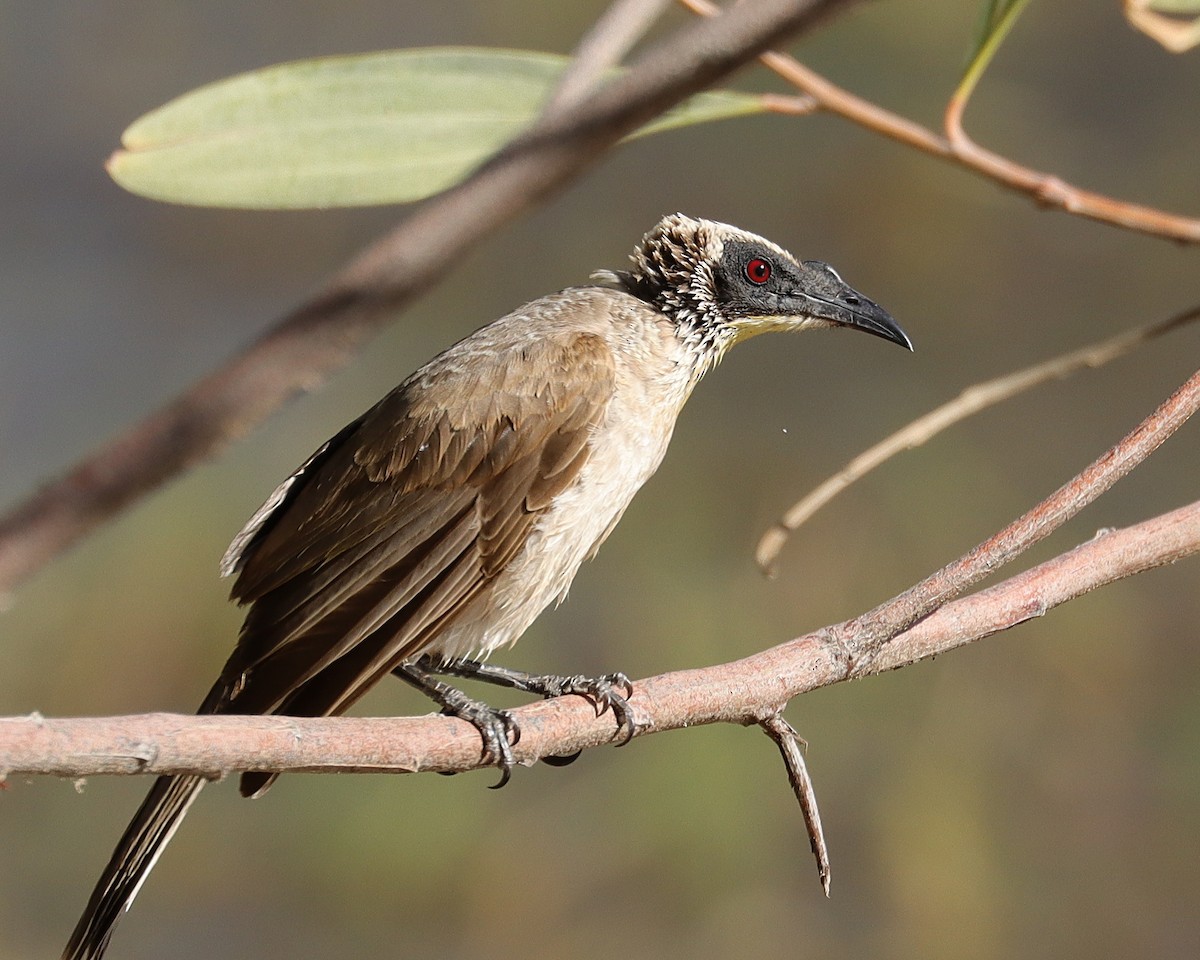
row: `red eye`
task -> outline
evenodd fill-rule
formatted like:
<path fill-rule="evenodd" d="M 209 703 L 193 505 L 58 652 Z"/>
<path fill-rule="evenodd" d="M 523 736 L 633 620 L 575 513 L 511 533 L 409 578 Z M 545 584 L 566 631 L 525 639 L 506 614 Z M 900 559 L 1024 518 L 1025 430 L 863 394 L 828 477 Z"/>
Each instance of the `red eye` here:
<path fill-rule="evenodd" d="M 753 258 L 745 265 L 745 275 L 752 283 L 760 285 L 765 283 L 770 279 L 772 267 L 769 262 L 761 258 Z"/>

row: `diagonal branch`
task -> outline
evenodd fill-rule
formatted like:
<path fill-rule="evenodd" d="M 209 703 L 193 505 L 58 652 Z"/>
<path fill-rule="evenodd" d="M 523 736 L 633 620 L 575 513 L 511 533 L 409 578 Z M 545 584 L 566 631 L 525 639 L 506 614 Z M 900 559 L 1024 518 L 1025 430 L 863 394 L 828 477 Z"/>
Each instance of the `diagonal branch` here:
<path fill-rule="evenodd" d="M 726 76 L 775 43 L 815 25 L 820 17 L 849 5 L 854 0 L 761 0 L 741 5 L 718 18 L 689 25 L 657 46 L 625 73 L 562 115 L 551 115 L 498 153 L 464 182 L 426 202 L 396 228 L 353 260 L 310 300 L 289 313 L 255 343 L 161 409 L 131 427 L 0 519 L 0 598 L 94 528 L 180 472 L 207 459 L 265 419 L 288 399 L 315 387 L 348 362 L 367 339 L 446 272 L 472 244 L 582 175 L 622 138 L 667 109 Z"/>
<path fill-rule="evenodd" d="M 597 88 L 605 72 L 619 65 L 622 59 L 659 17 L 668 5 L 669 0 L 614 0 L 611 6 L 602 14 L 576 48 L 571 61 L 546 105 L 544 112 L 549 115 L 567 110 Z"/>
<path fill-rule="evenodd" d="M 460 772 L 481 767 L 478 733 L 465 721 L 437 715 L 397 718 L 151 715 L 51 720 L 37 715 L 0 719 L 0 773 L 76 777 L 105 774 L 197 774 L 215 778 L 246 770 L 329 772 Z M 1011 627 L 1109 582 L 1200 552 L 1200 501 L 1121 530 L 1108 531 L 1064 554 L 986 590 L 950 603 L 895 638 L 859 675 L 879 673 L 950 650 Z M 849 678 L 846 670 L 830 652 L 827 629 L 810 633 L 739 661 L 639 680 L 631 702 L 644 724 L 637 736 L 716 722 L 759 724 L 769 722 L 792 697 Z M 586 699 L 572 696 L 530 704 L 512 711 L 523 732 L 513 751 L 521 764 L 610 743 L 617 734 L 610 715 L 599 716 Z M 853 636 L 855 620 L 839 626 Z"/>
<path fill-rule="evenodd" d="M 1007 563 L 1065 523 L 1143 461 L 1200 408 L 1200 370 L 1125 437 L 1067 483 L 1029 511 L 961 557 L 893 599 L 830 632 L 830 640 L 847 659 L 853 675 L 862 675 L 888 640 L 908 628 Z"/>
<path fill-rule="evenodd" d="M 714 667 L 676 672 L 638 682 L 629 701 L 639 720 L 636 735 L 715 722 L 762 724 L 777 716 L 791 698 L 819 687 L 880 672 L 960 646 L 1019 623 L 1100 586 L 1200 551 L 1200 501 L 1123 530 L 1112 531 L 981 593 L 952 603 L 950 599 L 1015 557 L 1098 496 L 1153 451 L 1200 406 L 1200 375 L 1198 371 L 1135 429 L 1062 488 L 982 544 L 892 600 L 859 617 L 801 636 L 748 658 Z M 149 717 L 65 720 L 28 717 L 0 721 L 0 773 L 45 773 L 71 777 L 100 773 L 194 773 L 215 778 L 239 770 L 462 771 L 480 766 L 478 733 L 465 721 L 444 717 L 381 719 L 153 715 Z M 513 753 L 519 763 L 531 763 L 545 756 L 565 756 L 612 741 L 621 732 L 582 697 L 563 697 L 523 707 L 514 712 L 523 734 Z"/>
<path fill-rule="evenodd" d="M 1200 319 L 1200 306 L 1194 306 L 1165 320 L 1142 326 L 1022 369 L 966 388 L 954 399 L 935 408 L 861 453 L 842 469 L 794 504 L 760 539 L 755 552 L 756 562 L 768 576 L 774 576 L 776 559 L 791 534 L 842 491 L 893 456 L 921 445 L 954 424 L 1029 389 L 1052 380 L 1064 378 L 1082 369 L 1096 369 L 1128 353 L 1142 344 Z"/>

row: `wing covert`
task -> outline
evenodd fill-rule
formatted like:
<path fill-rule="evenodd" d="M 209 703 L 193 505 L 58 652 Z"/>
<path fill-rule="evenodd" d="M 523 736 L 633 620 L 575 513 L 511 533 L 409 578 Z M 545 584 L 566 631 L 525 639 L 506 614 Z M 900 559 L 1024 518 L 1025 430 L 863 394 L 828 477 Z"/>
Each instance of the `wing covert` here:
<path fill-rule="evenodd" d="M 526 355 L 514 363 L 508 349 L 484 349 L 469 338 L 431 362 L 324 447 L 279 490 L 243 532 L 233 597 L 251 605 L 238 646 L 225 670 L 227 694 L 215 708 L 221 712 L 319 714 L 343 710 L 400 660 L 415 656 L 491 584 L 524 545 L 538 517 L 577 476 L 587 460 L 591 432 L 602 419 L 616 380 L 611 353 L 598 335 L 576 333 L 513 345 Z M 430 389 L 430 378 L 440 378 L 439 390 Z"/>

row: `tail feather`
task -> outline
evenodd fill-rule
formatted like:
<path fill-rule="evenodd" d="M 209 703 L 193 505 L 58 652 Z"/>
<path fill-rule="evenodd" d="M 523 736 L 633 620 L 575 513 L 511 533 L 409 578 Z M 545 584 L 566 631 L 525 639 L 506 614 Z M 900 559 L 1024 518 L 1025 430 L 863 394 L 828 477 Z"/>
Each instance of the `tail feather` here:
<path fill-rule="evenodd" d="M 93 892 L 62 956 L 62 960 L 98 960 L 103 955 L 113 930 L 122 913 L 127 910 L 193 801 L 206 782 L 204 778 L 193 776 L 164 776 L 157 779 L 120 840 Z"/>

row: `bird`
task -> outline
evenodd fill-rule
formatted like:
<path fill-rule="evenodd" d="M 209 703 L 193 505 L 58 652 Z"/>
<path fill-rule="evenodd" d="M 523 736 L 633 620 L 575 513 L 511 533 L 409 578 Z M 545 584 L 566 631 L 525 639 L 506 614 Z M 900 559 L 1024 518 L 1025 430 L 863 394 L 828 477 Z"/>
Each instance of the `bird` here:
<path fill-rule="evenodd" d="M 324 444 L 273 492 L 234 539 L 221 563 L 221 575 L 235 578 L 231 598 L 249 608 L 234 651 L 198 711 L 202 714 L 340 715 L 381 679 L 393 673 L 481 731 L 482 757 L 508 777 L 519 730 L 511 716 L 463 693 L 435 676 L 475 677 L 547 696 L 580 694 L 590 697 L 599 713 L 611 708 L 624 742 L 638 730 L 628 702 L 633 687 L 622 673 L 593 678 L 532 675 L 483 662 L 518 639 L 545 607 L 563 599 L 579 568 L 610 535 L 635 494 L 660 466 L 682 407 L 699 381 L 736 344 L 763 333 L 839 327 L 865 332 L 912 350 L 911 340 L 885 309 L 851 287 L 824 261 L 801 261 L 773 242 L 728 224 L 676 214 L 662 218 L 638 243 L 627 270 L 598 270 L 586 284 L 539 298 L 476 331 L 432 359 Z M 63 953 L 63 960 L 94 960 L 103 955 L 114 929 L 203 786 L 204 777 L 181 775 L 158 777 L 112 855 Z M 250 771 L 239 780 L 243 796 L 261 796 L 278 774 Z"/>

